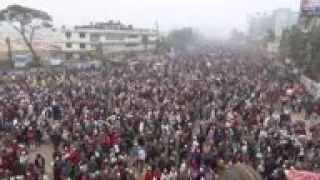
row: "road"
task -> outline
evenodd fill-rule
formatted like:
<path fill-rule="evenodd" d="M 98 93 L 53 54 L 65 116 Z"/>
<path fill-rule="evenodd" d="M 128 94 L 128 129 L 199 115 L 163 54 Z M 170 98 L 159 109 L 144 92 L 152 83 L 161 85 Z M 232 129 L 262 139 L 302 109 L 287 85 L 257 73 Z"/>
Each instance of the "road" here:
<path fill-rule="evenodd" d="M 47 174 L 49 178 L 53 180 L 53 168 L 52 164 L 53 160 L 52 156 L 53 154 L 53 147 L 50 145 L 43 145 L 39 147 L 37 147 L 36 151 L 31 151 L 30 154 L 30 159 L 33 163 L 37 155 L 37 154 L 41 154 L 45 159 L 45 168 L 46 174 Z"/>

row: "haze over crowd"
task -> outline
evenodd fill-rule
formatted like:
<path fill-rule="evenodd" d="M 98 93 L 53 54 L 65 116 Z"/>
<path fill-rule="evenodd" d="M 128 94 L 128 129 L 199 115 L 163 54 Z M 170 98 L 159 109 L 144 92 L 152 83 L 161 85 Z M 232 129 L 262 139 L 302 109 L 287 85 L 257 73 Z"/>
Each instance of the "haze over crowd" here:
<path fill-rule="evenodd" d="M 282 8 L 291 8 L 294 10 L 299 10 L 299 0 L 240 0 L 236 1 L 232 0 L 225 0 L 221 1 L 215 0 L 190 0 L 186 1 L 178 0 L 173 1 L 167 0 L 122 0 L 116 1 L 92 0 L 88 1 L 68 0 L 50 0 L 46 1 L 38 0 L 0 0 L 0 8 L 4 8 L 8 5 L 13 4 L 19 4 L 37 9 L 44 10 L 53 16 L 54 20 L 55 26 L 60 27 L 63 25 L 70 26 L 77 24 L 87 24 L 91 22 L 111 20 L 109 19 L 120 20 L 127 24 L 133 24 L 133 26 L 150 28 L 155 26 L 155 22 L 157 19 L 161 31 L 165 32 L 175 28 L 190 26 L 200 30 L 203 33 L 208 36 L 217 38 L 226 37 L 232 28 L 236 28 L 245 31 L 246 27 L 246 16 L 248 13 L 263 12 L 270 12 L 275 9 Z M 10 28 L 3 25 L 0 28 L 0 36 L 10 32 Z"/>

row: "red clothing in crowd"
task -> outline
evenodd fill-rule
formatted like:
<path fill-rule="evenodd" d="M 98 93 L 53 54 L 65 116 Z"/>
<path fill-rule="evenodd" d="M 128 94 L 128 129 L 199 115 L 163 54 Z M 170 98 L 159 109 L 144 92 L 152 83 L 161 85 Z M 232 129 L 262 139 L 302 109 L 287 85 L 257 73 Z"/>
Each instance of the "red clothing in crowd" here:
<path fill-rule="evenodd" d="M 5 156 L 4 154 L 2 158 L 3 160 L 2 165 L 5 171 L 6 170 L 12 171 L 13 169 L 13 158 L 11 154 L 5 154 Z"/>
<path fill-rule="evenodd" d="M 25 180 L 37 180 L 37 177 L 35 173 L 30 173 L 29 175 L 29 173 L 25 176 Z"/>
<path fill-rule="evenodd" d="M 88 144 L 88 149 L 90 152 L 94 152 L 96 150 L 96 146 L 94 142 L 92 142 Z"/>
<path fill-rule="evenodd" d="M 28 130 L 27 135 L 28 140 L 31 141 L 35 141 L 36 137 L 34 131 L 30 130 Z"/>
<path fill-rule="evenodd" d="M 251 127 L 257 124 L 257 120 L 256 115 L 253 115 L 253 114 L 249 116 L 249 124 Z"/>
<path fill-rule="evenodd" d="M 83 175 L 82 173 L 80 180 L 90 180 L 90 175 L 88 173 L 84 173 Z"/>
<path fill-rule="evenodd" d="M 70 152 L 70 157 L 69 157 L 72 164 L 74 165 L 78 165 L 81 159 L 80 154 L 77 150 L 74 150 Z"/>
<path fill-rule="evenodd" d="M 198 169 L 200 166 L 197 162 L 195 158 L 192 158 L 189 163 L 190 167 L 194 169 Z"/>
<path fill-rule="evenodd" d="M 153 176 L 151 171 L 148 170 L 145 174 L 143 180 L 153 180 Z"/>
<path fill-rule="evenodd" d="M 159 170 L 154 170 L 152 174 L 152 180 L 160 180 L 161 176 L 161 171 Z"/>
<path fill-rule="evenodd" d="M 112 138 L 110 136 L 106 136 L 104 140 L 104 144 L 105 146 L 110 147 L 112 146 Z"/>
<path fill-rule="evenodd" d="M 306 135 L 306 127 L 304 126 L 300 126 L 298 129 L 298 133 L 302 135 Z"/>
<path fill-rule="evenodd" d="M 103 168 L 103 174 L 106 176 L 104 177 L 108 177 L 110 174 L 110 167 L 107 165 L 106 164 Z"/>
<path fill-rule="evenodd" d="M 119 166 L 120 179 L 125 179 L 125 168 L 123 166 Z"/>
<path fill-rule="evenodd" d="M 315 110 L 314 110 L 317 115 L 320 115 L 320 105 L 316 105 L 318 106 L 315 106 Z"/>
<path fill-rule="evenodd" d="M 29 164 L 29 165 L 26 166 L 26 174 L 25 179 L 28 180 L 36 180 L 36 174 L 34 165 Z"/>

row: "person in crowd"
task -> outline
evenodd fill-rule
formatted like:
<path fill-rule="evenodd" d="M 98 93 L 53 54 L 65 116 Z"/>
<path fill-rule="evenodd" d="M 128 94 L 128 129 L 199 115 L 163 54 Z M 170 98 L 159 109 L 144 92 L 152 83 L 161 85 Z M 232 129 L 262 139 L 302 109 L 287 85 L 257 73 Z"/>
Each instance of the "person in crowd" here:
<path fill-rule="evenodd" d="M 265 179 L 281 179 L 285 169 L 292 168 L 310 170 L 316 170 L 319 163 L 319 146 L 316 142 L 316 133 L 320 132 L 318 127 L 309 130 L 306 122 L 297 122 L 291 114 L 299 111 L 306 112 L 307 117 L 319 110 L 298 80 L 278 75 L 272 71 L 275 65 L 259 53 L 222 47 L 215 47 L 197 52 L 181 54 L 176 60 L 157 62 L 152 61 L 133 63 L 128 62 L 112 63 L 102 67 L 88 67 L 80 68 L 65 67 L 64 71 L 28 72 L 26 82 L 16 82 L 3 84 L 4 93 L 0 101 L 0 140 L 4 145 L 0 153 L 0 178 L 16 174 L 22 171 L 27 180 L 45 174 L 45 160 L 43 155 L 38 155 L 34 162 L 28 158 L 28 151 L 36 149 L 36 146 L 51 142 L 54 150 L 53 174 L 55 180 L 64 179 L 124 179 L 164 179 L 168 180 L 183 179 L 217 179 L 222 172 L 237 164 L 250 164 Z"/>

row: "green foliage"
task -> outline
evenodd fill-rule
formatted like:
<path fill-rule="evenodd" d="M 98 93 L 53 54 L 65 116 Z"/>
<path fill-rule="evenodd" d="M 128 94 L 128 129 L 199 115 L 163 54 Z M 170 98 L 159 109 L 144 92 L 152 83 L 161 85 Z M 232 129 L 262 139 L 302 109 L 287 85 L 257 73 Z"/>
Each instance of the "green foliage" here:
<path fill-rule="evenodd" d="M 271 30 L 268 30 L 267 42 L 268 41 L 274 42 L 276 38 L 275 36 L 275 32 L 274 31 L 270 29 Z"/>
<path fill-rule="evenodd" d="M 38 29 L 44 28 L 48 28 L 52 27 L 52 20 L 51 16 L 47 13 L 43 11 L 17 5 L 11 5 L 6 8 L 2 10 L 0 10 L 0 22 L 6 22 L 21 35 L 25 43 L 34 57 L 36 61 L 37 65 L 39 65 L 40 64 L 39 59 L 33 47 L 32 41 L 33 41 L 35 34 Z"/>
<path fill-rule="evenodd" d="M 290 30 L 284 31 L 282 38 L 280 42 L 280 47 L 281 53 L 283 57 L 288 57 L 292 59 L 296 67 L 303 69 L 305 74 L 310 77 L 316 80 L 320 80 L 320 28 L 318 27 L 313 28 L 310 32 L 305 33 L 301 31 L 301 30 L 297 25 Z"/>
<path fill-rule="evenodd" d="M 49 24 L 49 20 L 51 23 L 52 19 L 51 16 L 50 16 L 45 12 L 18 5 L 10 5 L 5 9 L 0 11 L 0 20 L 2 21 L 11 22 L 9 23 L 17 22 L 21 23 L 23 25 L 30 25 L 32 24 L 34 20 L 42 20 L 42 22 L 44 26 L 48 26 Z M 37 24 L 37 26 L 41 25 L 42 24 Z"/>
<path fill-rule="evenodd" d="M 236 29 L 233 29 L 231 32 L 231 36 L 230 41 L 233 42 L 238 43 L 246 41 L 246 35 L 242 32 Z"/>
<path fill-rule="evenodd" d="M 177 50 L 182 50 L 182 51 L 187 49 L 189 45 L 192 45 L 195 39 L 195 33 L 193 29 L 188 27 L 180 29 L 170 31 L 166 39 L 166 43 L 171 47 L 172 47 Z"/>

